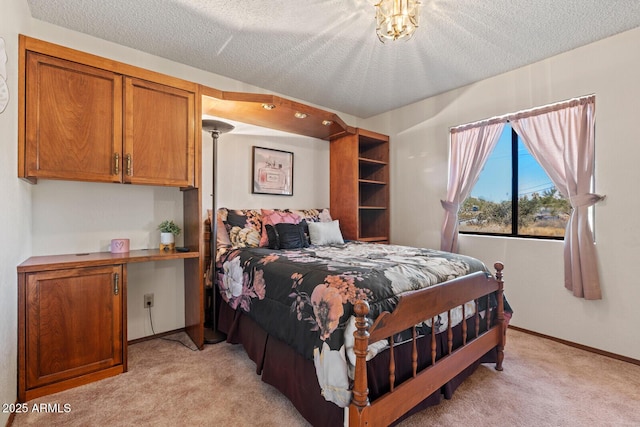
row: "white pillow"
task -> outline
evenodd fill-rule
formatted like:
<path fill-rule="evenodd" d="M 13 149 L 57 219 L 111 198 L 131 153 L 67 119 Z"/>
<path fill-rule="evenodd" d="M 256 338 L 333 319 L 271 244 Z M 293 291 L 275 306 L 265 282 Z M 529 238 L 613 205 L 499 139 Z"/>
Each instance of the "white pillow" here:
<path fill-rule="evenodd" d="M 335 220 L 330 222 L 308 222 L 310 240 L 313 245 L 345 244 L 339 227 L 339 220 Z"/>

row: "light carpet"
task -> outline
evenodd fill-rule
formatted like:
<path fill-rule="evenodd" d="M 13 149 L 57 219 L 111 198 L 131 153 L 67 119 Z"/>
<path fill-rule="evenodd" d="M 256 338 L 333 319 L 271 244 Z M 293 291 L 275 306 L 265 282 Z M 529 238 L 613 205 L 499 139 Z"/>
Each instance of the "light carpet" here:
<path fill-rule="evenodd" d="M 12 426 L 298 426 L 308 425 L 286 398 L 255 375 L 255 365 L 240 346 L 223 343 L 205 347 L 203 351 L 191 351 L 177 342 L 156 339 L 129 346 L 129 372 L 118 376 L 27 402 L 31 406 L 42 403 L 69 405 L 70 411 L 66 413 L 48 413 L 30 412 L 16 415 Z M 640 426 L 640 366 L 597 355 L 548 340 L 510 329 L 508 335 L 503 372 L 496 372 L 491 365 L 483 365 L 459 387 L 452 399 L 414 415 L 401 423 L 403 427 L 426 426 Z M 184 333 L 173 336 L 194 347 Z"/>

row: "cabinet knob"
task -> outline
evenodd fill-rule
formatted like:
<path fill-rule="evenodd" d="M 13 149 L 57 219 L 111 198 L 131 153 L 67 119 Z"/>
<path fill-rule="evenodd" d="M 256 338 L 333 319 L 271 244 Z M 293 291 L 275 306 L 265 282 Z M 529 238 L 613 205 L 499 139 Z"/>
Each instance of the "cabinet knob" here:
<path fill-rule="evenodd" d="M 120 164 L 119 166 L 120 158 L 119 153 L 115 153 L 114 156 L 114 175 L 118 175 L 120 173 L 119 168 Z"/>
<path fill-rule="evenodd" d="M 131 154 L 126 154 L 126 173 L 128 176 L 132 176 L 132 161 Z"/>

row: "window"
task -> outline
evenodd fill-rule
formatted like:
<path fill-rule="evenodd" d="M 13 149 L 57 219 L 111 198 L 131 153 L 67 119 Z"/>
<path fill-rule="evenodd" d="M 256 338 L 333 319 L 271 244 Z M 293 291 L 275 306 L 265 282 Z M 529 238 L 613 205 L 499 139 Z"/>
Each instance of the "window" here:
<path fill-rule="evenodd" d="M 450 147 L 449 174 L 446 199 L 440 201 L 445 212 L 441 234 L 441 250 L 458 252 L 458 233 L 462 222 L 467 233 L 488 234 L 562 239 L 553 235 L 554 222 L 572 224 L 564 238 L 565 287 L 573 292 L 574 296 L 591 300 L 602 299 L 599 282 L 593 226 L 594 205 L 606 197 L 595 192 L 594 170 L 595 162 L 595 95 L 589 95 L 530 110 L 452 128 L 450 134 Z M 490 167 L 484 168 L 493 153 L 499 160 L 502 150 L 496 150 L 496 145 L 505 128 L 506 123 L 523 138 L 521 145 L 517 135 L 507 130 L 506 142 L 511 134 L 511 156 L 503 156 L 505 165 L 510 171 L 511 194 L 504 185 L 495 196 L 482 196 L 477 193 L 482 188 L 478 181 L 482 174 L 491 176 Z M 569 210 L 565 201 L 554 188 L 528 181 L 535 173 L 527 167 L 527 151 L 518 149 L 525 145 L 540 161 L 575 207 Z M 459 201 L 469 199 L 463 211 Z"/>
<path fill-rule="evenodd" d="M 487 234 L 526 237 L 563 238 L 565 230 L 571 211 L 570 202 L 561 195 L 546 173 L 527 149 L 515 131 L 507 122 L 495 147 L 489 157 L 470 195 L 461 206 L 458 215 L 460 232 L 470 234 Z"/>

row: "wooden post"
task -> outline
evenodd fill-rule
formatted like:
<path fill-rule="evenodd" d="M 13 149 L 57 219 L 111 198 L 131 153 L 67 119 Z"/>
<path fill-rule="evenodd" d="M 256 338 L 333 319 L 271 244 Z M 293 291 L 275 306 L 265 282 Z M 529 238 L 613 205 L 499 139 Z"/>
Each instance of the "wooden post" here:
<path fill-rule="evenodd" d="M 502 364 L 504 359 L 504 349 L 506 342 L 506 322 L 504 314 L 504 297 L 503 299 L 504 287 L 503 276 L 502 271 L 504 266 L 501 262 L 497 262 L 493 265 L 496 271 L 495 277 L 499 285 L 496 295 L 497 301 L 497 322 L 501 330 L 500 335 L 500 341 L 497 350 L 497 360 L 495 369 L 499 371 L 503 370 Z M 487 307 L 487 313 L 490 311 Z"/>
<path fill-rule="evenodd" d="M 369 304 L 365 301 L 358 301 L 354 308 L 356 316 L 354 338 L 354 353 L 356 357 L 354 380 L 352 396 L 350 419 L 350 426 L 353 422 L 357 415 L 358 422 L 354 425 L 365 425 L 362 418 L 364 409 L 369 406 L 366 360 L 369 338 L 369 323 L 366 317 L 369 312 Z M 357 414 L 353 412 L 356 410 Z"/>

